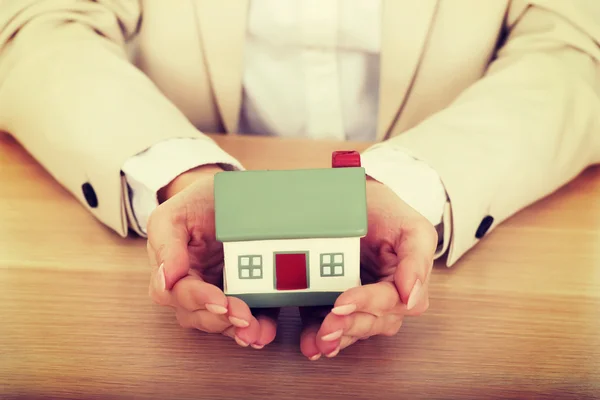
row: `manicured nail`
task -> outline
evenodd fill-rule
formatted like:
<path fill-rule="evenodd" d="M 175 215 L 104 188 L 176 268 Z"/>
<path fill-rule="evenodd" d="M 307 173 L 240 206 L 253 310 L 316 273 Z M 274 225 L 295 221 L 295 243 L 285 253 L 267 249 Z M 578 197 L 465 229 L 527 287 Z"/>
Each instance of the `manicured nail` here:
<path fill-rule="evenodd" d="M 234 338 L 237 344 L 243 347 L 248 347 L 249 344 L 244 341 L 241 339 L 236 335 Z"/>
<path fill-rule="evenodd" d="M 332 313 L 337 315 L 340 316 L 346 316 L 350 314 L 355 311 L 357 307 L 356 306 L 355 304 L 350 304 L 346 305 L 338 306 L 332 309 Z"/>
<path fill-rule="evenodd" d="M 407 302 L 407 309 L 409 310 L 413 308 L 417 303 L 419 299 L 422 286 L 421 282 L 418 278 L 412 289 Z"/>
<path fill-rule="evenodd" d="M 255 349 L 259 350 L 265 347 L 263 346 L 265 345 L 252 344 L 251 347 Z"/>
<path fill-rule="evenodd" d="M 321 357 L 321 353 L 319 353 L 311 357 L 309 357 L 310 362 L 311 361 L 315 361 L 317 360 Z"/>
<path fill-rule="evenodd" d="M 332 358 L 336 356 L 340 351 L 340 347 L 338 346 L 337 348 L 325 356 L 328 358 Z"/>
<path fill-rule="evenodd" d="M 160 293 L 161 293 L 165 291 L 166 285 L 165 280 L 164 263 L 159 266 L 159 267 L 153 281 L 154 290 Z"/>
<path fill-rule="evenodd" d="M 229 321 L 235 326 L 239 328 L 245 328 L 249 326 L 249 322 L 239 318 L 231 316 L 229 316 Z"/>
<path fill-rule="evenodd" d="M 227 308 L 219 305 L 213 304 L 206 304 L 206 309 L 210 312 L 214 314 L 220 315 L 228 313 L 227 312 Z"/>
<path fill-rule="evenodd" d="M 339 330 L 321 337 L 322 340 L 325 341 L 333 341 L 338 339 L 342 336 L 343 332 L 343 328 Z"/>

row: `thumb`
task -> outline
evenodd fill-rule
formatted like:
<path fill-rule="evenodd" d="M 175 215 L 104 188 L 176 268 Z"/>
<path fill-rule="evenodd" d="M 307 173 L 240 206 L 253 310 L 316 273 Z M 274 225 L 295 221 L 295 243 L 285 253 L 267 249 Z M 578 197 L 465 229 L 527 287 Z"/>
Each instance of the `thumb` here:
<path fill-rule="evenodd" d="M 148 255 L 156 275 L 153 279 L 160 284 L 154 284 L 155 290 L 160 291 L 164 291 L 171 290 L 175 283 L 188 274 L 190 266 L 188 249 L 189 235 L 186 226 L 184 222 L 179 222 L 166 213 L 159 212 L 154 215 L 152 220 L 148 225 Z"/>
<path fill-rule="evenodd" d="M 409 311 L 427 299 L 427 292 L 426 287 L 433 264 L 434 250 L 431 245 L 431 241 L 428 236 L 427 231 L 423 232 L 416 229 L 401 233 L 404 237 L 400 239 L 396 249 L 396 253 L 398 258 L 398 264 L 394 278 L 395 283 L 402 302 Z"/>

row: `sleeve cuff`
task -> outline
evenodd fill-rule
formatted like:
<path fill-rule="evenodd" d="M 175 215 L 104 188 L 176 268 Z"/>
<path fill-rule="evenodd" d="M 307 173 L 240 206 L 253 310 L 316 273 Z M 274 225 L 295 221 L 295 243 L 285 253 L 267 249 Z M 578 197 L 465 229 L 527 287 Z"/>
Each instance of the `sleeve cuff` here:
<path fill-rule="evenodd" d="M 157 192 L 169 183 L 177 176 L 191 169 L 208 164 L 217 164 L 226 170 L 242 170 L 243 166 L 238 161 L 223 150 L 215 142 L 192 138 L 178 138 L 164 141 L 156 144 L 145 151 L 127 160 L 122 169 L 126 179 L 129 191 L 129 200 L 132 206 L 127 208 L 133 213 L 128 218 L 135 224 L 136 231 L 146 236 L 147 222 L 151 214 L 158 205 Z"/>
<path fill-rule="evenodd" d="M 451 226 L 448 220 L 450 216 L 450 211 L 448 199 L 444 186 L 437 172 L 426 163 L 411 156 L 409 152 L 396 147 L 386 146 L 376 146 L 365 151 L 361 157 L 363 166 L 367 175 L 387 186 L 406 203 L 417 211 L 432 223 L 436 227 L 440 240 L 439 246 L 436 252 L 436 258 L 442 255 L 448 247 L 451 234 L 450 230 Z"/>

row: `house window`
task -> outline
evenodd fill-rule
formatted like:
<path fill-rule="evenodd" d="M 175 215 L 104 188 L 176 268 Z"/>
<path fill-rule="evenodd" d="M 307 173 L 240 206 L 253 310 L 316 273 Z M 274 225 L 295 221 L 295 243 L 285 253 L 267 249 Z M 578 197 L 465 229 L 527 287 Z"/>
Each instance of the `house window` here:
<path fill-rule="evenodd" d="M 324 253 L 326 254 L 321 254 L 320 259 L 321 277 L 335 277 L 344 276 L 344 253 Z"/>
<path fill-rule="evenodd" d="M 243 255 L 238 257 L 239 279 L 262 279 L 263 275 L 263 270 L 262 255 Z"/>

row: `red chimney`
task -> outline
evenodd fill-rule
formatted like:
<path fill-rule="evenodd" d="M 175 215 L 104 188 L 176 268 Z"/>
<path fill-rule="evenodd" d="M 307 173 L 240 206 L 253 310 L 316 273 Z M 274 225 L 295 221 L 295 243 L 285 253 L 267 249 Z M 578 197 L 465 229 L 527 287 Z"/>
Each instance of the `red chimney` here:
<path fill-rule="evenodd" d="M 334 151 L 332 154 L 332 168 L 357 167 L 361 167 L 360 153 L 356 151 Z"/>

